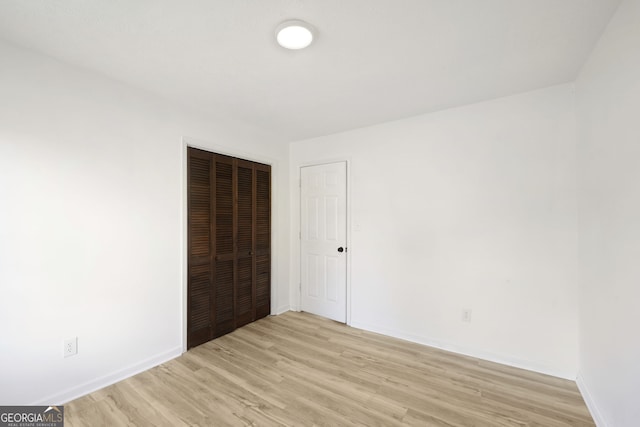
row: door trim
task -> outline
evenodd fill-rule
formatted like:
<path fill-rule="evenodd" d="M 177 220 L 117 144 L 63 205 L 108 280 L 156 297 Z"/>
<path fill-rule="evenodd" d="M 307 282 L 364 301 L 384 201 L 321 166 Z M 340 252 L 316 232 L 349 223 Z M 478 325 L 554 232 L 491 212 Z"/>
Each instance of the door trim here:
<path fill-rule="evenodd" d="M 353 252 L 351 238 L 351 158 L 335 158 L 322 161 L 300 163 L 297 168 L 297 191 L 296 195 L 297 199 L 297 235 L 297 258 L 298 269 L 297 282 L 298 284 L 295 290 L 296 298 L 296 311 L 300 312 L 302 307 L 302 296 L 301 292 L 302 274 L 302 242 L 300 238 L 302 219 L 301 176 L 303 167 L 319 166 L 329 164 L 343 162 L 346 164 L 346 245 L 347 249 L 346 256 L 346 324 L 351 326 L 351 307 L 352 303 L 351 292 L 351 257 Z"/>

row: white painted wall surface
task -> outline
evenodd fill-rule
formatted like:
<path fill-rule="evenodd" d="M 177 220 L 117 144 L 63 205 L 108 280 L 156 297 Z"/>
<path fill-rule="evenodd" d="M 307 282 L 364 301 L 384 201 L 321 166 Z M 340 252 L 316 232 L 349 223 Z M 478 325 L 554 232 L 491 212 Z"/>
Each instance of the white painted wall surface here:
<path fill-rule="evenodd" d="M 579 254 L 581 298 L 580 305 L 579 384 L 600 427 L 634 427 L 640 424 L 640 286 L 640 1 L 632 0 L 623 2 L 581 73 L 577 82 L 578 135 L 580 190 L 580 231 Z"/>
<path fill-rule="evenodd" d="M 189 135 L 202 148 L 221 148 L 231 154 L 251 153 L 254 159 L 273 161 L 275 194 L 274 241 L 274 311 L 288 309 L 289 213 L 287 145 L 274 143 L 257 130 L 230 124 L 218 125 L 127 86 L 0 42 L 0 318 L 0 404 L 60 403 L 182 353 L 183 345 L 183 322 L 185 151 L 182 138 Z M 77 357 L 63 358 L 63 339 L 79 336 Z"/>
<path fill-rule="evenodd" d="M 351 201 L 350 285 L 351 289 L 351 325 L 563 377 L 575 379 L 577 362 L 577 232 L 575 146 L 575 122 L 572 85 L 563 85 L 543 90 L 294 143 L 290 147 L 292 207 L 292 281 L 299 277 L 298 229 L 299 213 L 297 179 L 299 165 L 338 159 L 350 159 Z M 472 309 L 472 322 L 466 323 L 461 320 L 463 309 Z M 292 289 L 292 302 L 300 301 L 296 285 Z"/>

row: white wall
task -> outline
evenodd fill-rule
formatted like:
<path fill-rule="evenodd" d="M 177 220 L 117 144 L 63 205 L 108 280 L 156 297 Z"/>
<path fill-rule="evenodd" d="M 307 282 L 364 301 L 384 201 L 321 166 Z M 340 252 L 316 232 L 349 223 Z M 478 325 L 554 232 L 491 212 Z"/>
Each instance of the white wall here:
<path fill-rule="evenodd" d="M 640 169 L 640 0 L 623 2 L 577 80 L 577 106 L 579 123 L 580 221 L 579 261 L 581 294 L 580 305 L 579 384 L 600 427 L 630 427 L 640 425 L 640 308 Z"/>
<path fill-rule="evenodd" d="M 292 208 L 292 282 L 299 279 L 299 196 L 296 177 L 300 165 L 339 159 L 350 159 L 351 172 L 351 325 L 567 378 L 575 378 L 577 363 L 577 231 L 574 109 L 572 84 L 552 88 L 291 144 Z M 462 323 L 461 314 L 464 308 L 472 308 L 472 323 Z M 298 287 L 292 286 L 292 303 L 299 301 Z"/>
<path fill-rule="evenodd" d="M 232 124 L 218 125 L 127 86 L 0 42 L 0 303 L 0 404 L 59 403 L 180 354 L 183 348 L 183 324 L 185 147 L 182 138 L 187 136 L 202 148 L 216 148 L 231 154 L 251 153 L 253 159 L 274 163 L 274 311 L 289 308 L 288 263 L 288 147 L 284 144 L 276 144 L 257 130 Z M 78 356 L 62 358 L 64 338 L 79 336 Z"/>

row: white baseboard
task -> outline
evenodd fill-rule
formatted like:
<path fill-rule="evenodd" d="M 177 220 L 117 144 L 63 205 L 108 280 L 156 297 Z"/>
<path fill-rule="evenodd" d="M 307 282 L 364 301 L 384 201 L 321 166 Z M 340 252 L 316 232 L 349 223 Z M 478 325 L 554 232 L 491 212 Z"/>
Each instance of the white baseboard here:
<path fill-rule="evenodd" d="M 581 373 L 579 372 L 577 376 L 576 383 L 579 390 L 584 400 L 586 405 L 589 410 L 594 421 L 597 427 L 609 427 L 609 424 L 605 420 L 598 408 L 587 386 Z"/>
<path fill-rule="evenodd" d="M 455 353 L 473 357 L 484 360 L 514 367 L 574 381 L 576 377 L 576 372 L 563 370 L 532 361 L 515 358 L 511 356 L 491 353 L 476 349 L 463 347 L 458 345 L 431 339 L 426 337 L 412 335 L 390 329 L 382 328 L 358 322 L 352 322 L 352 327 L 393 337 Z"/>
<path fill-rule="evenodd" d="M 275 315 L 279 315 L 284 313 L 290 311 L 290 307 L 289 305 L 285 305 L 280 307 L 271 314 Z"/>
<path fill-rule="evenodd" d="M 182 354 L 182 345 L 172 349 L 161 354 L 151 357 L 140 362 L 90 381 L 38 400 L 31 405 L 46 405 L 57 404 L 61 405 L 90 393 L 108 386 L 159 365 L 175 358 Z"/>

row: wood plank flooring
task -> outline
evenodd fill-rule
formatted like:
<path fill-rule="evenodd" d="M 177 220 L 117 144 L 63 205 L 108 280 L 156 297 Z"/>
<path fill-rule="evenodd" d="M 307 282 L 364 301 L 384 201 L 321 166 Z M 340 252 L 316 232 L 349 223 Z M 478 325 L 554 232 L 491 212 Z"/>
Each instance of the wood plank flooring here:
<path fill-rule="evenodd" d="M 289 426 L 340 426 L 345 425 L 390 426 L 400 425 L 433 426 L 522 427 L 595 426 L 574 382 L 471 358 L 359 330 L 309 314 L 289 312 L 279 316 L 265 318 L 191 350 L 178 358 L 65 405 L 66 427 L 89 426 Z"/>

